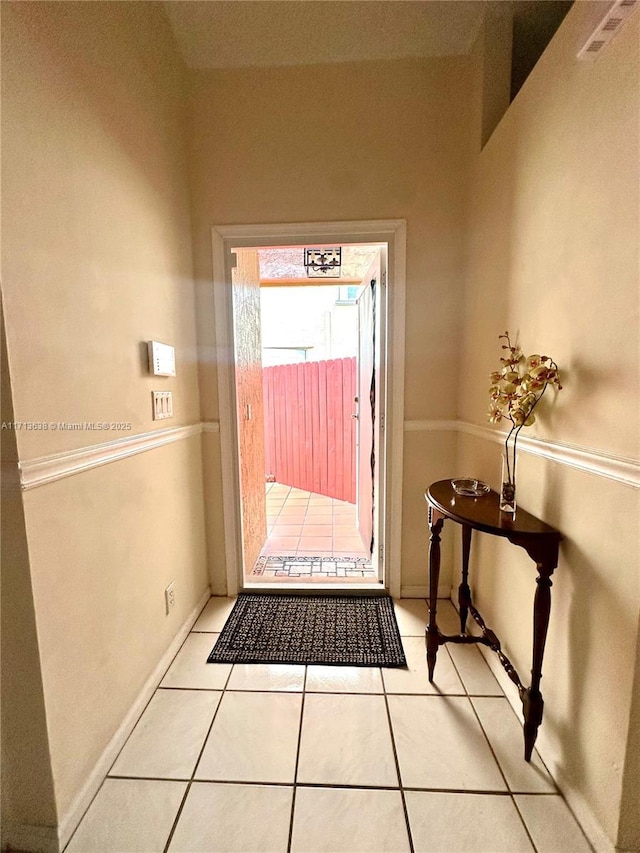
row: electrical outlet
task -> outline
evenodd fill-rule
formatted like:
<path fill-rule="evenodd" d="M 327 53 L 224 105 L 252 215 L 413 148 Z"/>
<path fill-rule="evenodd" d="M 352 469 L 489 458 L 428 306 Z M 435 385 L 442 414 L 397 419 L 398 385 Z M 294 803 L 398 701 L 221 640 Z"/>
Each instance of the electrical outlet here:
<path fill-rule="evenodd" d="M 175 593 L 174 582 L 171 582 L 165 590 L 165 604 L 166 614 L 168 615 L 171 610 L 175 607 Z"/>

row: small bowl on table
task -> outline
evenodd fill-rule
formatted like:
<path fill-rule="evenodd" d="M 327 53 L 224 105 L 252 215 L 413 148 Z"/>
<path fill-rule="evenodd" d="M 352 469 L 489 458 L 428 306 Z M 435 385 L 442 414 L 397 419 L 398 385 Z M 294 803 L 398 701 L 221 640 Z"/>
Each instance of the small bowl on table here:
<path fill-rule="evenodd" d="M 484 482 L 474 478 L 466 477 L 451 480 L 452 486 L 457 495 L 475 498 L 485 495 L 490 491 L 490 486 Z"/>

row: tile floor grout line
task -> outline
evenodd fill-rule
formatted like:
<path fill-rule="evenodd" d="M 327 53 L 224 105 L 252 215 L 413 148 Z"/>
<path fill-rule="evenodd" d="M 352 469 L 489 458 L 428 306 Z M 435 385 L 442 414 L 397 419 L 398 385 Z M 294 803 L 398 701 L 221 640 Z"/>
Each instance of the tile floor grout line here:
<path fill-rule="evenodd" d="M 415 849 L 413 841 L 412 833 L 400 766 L 395 739 L 395 735 L 393 730 L 393 726 L 384 676 L 380 667 L 380 676 L 382 684 L 384 701 L 389 729 L 397 776 L 409 845 L 409 849 L 410 853 L 414 853 Z"/>
<path fill-rule="evenodd" d="M 523 826 L 526 834 L 530 842 L 535 853 L 544 853 L 544 851 L 538 851 L 538 847 L 536 845 L 522 813 L 515 799 L 514 794 L 510 791 L 510 799 Z"/>
<path fill-rule="evenodd" d="M 68 847 L 98 795 L 103 789 L 105 782 L 108 778 L 126 779 L 138 777 L 129 777 L 111 776 L 110 772 L 115 764 L 148 707 L 158 690 L 167 673 L 185 644 L 192 631 L 191 629 L 187 634 L 183 642 L 168 666 L 137 719 L 125 741 L 114 759 L 92 798 L 83 813 L 81 817 L 63 849 L 63 853 Z M 211 594 L 209 598 L 203 606 L 193 623 L 194 626 L 208 605 L 213 596 Z"/>
<path fill-rule="evenodd" d="M 287 853 L 290 853 L 293 835 L 295 808 L 297 785 L 297 779 L 300 755 L 303 720 L 306 692 L 306 685 L 308 668 L 305 664 L 302 691 L 302 698 L 300 710 L 300 720 L 299 724 L 295 764 L 294 771 L 293 784 L 290 819 L 287 846 Z"/>
<path fill-rule="evenodd" d="M 532 846 L 533 852 L 538 853 L 538 850 L 520 811 L 517 807 L 512 789 L 488 735 L 483 725 L 479 715 L 472 701 L 470 696 L 468 696 L 469 703 L 490 749 L 502 777 L 506 785 L 512 803 L 521 822 L 521 824 Z M 503 697 L 494 697 L 498 699 L 502 698 L 508 702 L 506 696 L 503 691 Z"/>
<path fill-rule="evenodd" d="M 111 770 L 117 761 L 139 723 L 143 715 L 146 711 L 157 692 L 161 687 L 162 682 L 166 676 L 169 669 L 173 664 L 177 656 L 184 646 L 191 631 L 189 631 L 180 647 L 172 659 L 155 689 L 152 693 L 138 717 L 124 743 L 111 764 L 104 778 L 109 778 Z M 194 626 L 208 605 L 213 596 L 210 596 L 195 620 Z"/>
<path fill-rule="evenodd" d="M 556 781 L 537 750 L 535 750 L 535 753 L 553 783 L 555 790 L 551 792 L 538 792 L 514 791 L 513 794 L 529 796 L 536 794 L 545 794 L 553 796 L 559 796 L 562 800 L 579 828 L 581 833 L 591 850 L 595 850 L 590 840 L 587 836 L 580 822 L 569 805 L 564 795 L 558 786 Z M 510 709 L 516 718 L 519 725 L 522 725 L 518 716 L 511 703 L 504 694 Z M 514 802 L 520 815 L 520 810 L 517 805 L 514 798 Z M 479 699 L 484 697 L 475 697 Z M 521 818 L 524 822 L 522 815 Z"/>
<path fill-rule="evenodd" d="M 379 784 L 375 785 L 320 782 L 296 782 L 296 788 L 324 789 L 329 788 L 341 790 L 399 791 L 425 793 L 444 793 L 456 795 L 486 795 L 502 797 L 523 796 L 530 796 L 539 798 L 560 797 L 555 792 L 537 792 L 515 791 L 475 788 L 464 789 L 458 788 L 422 787 L 414 785 L 399 785 L 395 786 Z M 272 787 L 291 788 L 293 783 L 267 780 L 225 779 L 204 777 L 196 779 L 157 776 L 113 775 L 107 779 L 122 781 L 144 781 L 169 782 L 186 784 L 191 781 L 197 784 L 202 783 L 224 785 L 243 785 L 257 787 Z"/>
<path fill-rule="evenodd" d="M 521 813 L 518 808 L 511 788 L 486 731 L 483 726 L 465 682 L 451 654 L 449 649 L 445 647 L 445 649 L 457 675 L 465 691 L 467 699 L 476 718 L 489 747 L 500 773 L 507 788 L 506 793 L 515 809 L 523 827 L 527 837 L 532 846 L 533 851 L 537 852 L 537 848 Z M 494 697 L 498 699 L 506 698 L 503 690 L 503 697 Z"/>
<path fill-rule="evenodd" d="M 105 775 L 96 792 L 90 801 L 87 807 L 84 811 L 83 814 L 61 852 L 64 853 L 72 842 L 75 836 L 83 822 L 88 812 L 98 795 L 102 790 L 106 781 L 109 777 Z"/>
<path fill-rule="evenodd" d="M 272 520 L 265 543 L 267 550 L 266 556 L 274 556 L 269 553 L 269 539 L 275 540 L 274 529 L 281 525 L 298 526 L 302 528 L 300 535 L 294 534 L 291 538 L 297 539 L 294 558 L 304 552 L 305 529 L 314 524 L 323 524 L 332 528 L 331 536 L 332 542 L 329 556 L 338 556 L 347 550 L 352 551 L 359 546 L 354 542 L 347 548 L 341 547 L 339 553 L 335 554 L 335 540 L 340 538 L 334 529 L 338 526 L 346 526 L 352 528 L 351 532 L 357 539 L 357 531 L 355 527 L 354 506 L 348 502 L 322 496 L 318 493 L 305 490 L 294 492 L 292 488 L 283 486 L 283 491 L 274 493 L 272 489 L 266 489 L 267 504 L 271 500 L 279 506 L 268 506 L 267 514 Z M 323 582 L 329 586 L 336 582 L 332 576 L 323 577 Z M 299 582 L 296 577 L 296 582 L 306 584 L 307 580 L 305 575 Z M 265 575 L 258 574 L 253 576 L 266 581 Z M 320 501 L 312 501 L 314 495 L 320 497 Z M 268 579 L 274 581 L 274 576 L 269 574 Z M 368 579 L 368 575 L 363 573 L 362 578 Z M 344 538 L 349 538 L 349 534 L 343 533 Z M 268 512 L 277 508 L 277 512 Z M 295 515 L 295 520 L 288 516 Z M 310 512 L 313 506 L 315 512 Z"/>
<path fill-rule="evenodd" d="M 131 781 L 165 781 L 187 784 L 163 852 L 168 853 L 193 783 L 200 783 L 229 785 L 264 786 L 292 788 L 292 796 L 287 851 L 290 853 L 293 836 L 296 794 L 297 788 L 317 788 L 345 790 L 400 791 L 411 852 L 414 848 L 405 795 L 405 791 L 444 793 L 456 795 L 470 794 L 509 797 L 515 807 L 533 851 L 538 850 L 515 797 L 521 795 L 539 797 L 559 796 L 565 804 L 569 813 L 577 825 L 589 848 L 593 848 L 582 827 L 570 808 L 560 790 L 535 792 L 512 790 L 473 702 L 475 698 L 507 699 L 500 684 L 501 696 L 470 693 L 448 648 L 447 653 L 471 706 L 503 779 L 507 787 L 505 791 L 477 789 L 427 788 L 403 785 L 389 705 L 389 696 L 416 696 L 434 698 L 458 697 L 462 694 L 440 694 L 388 693 L 383 674 L 387 668 L 377 667 L 380 674 L 399 786 L 334 784 L 328 783 L 299 783 L 297 779 L 301 748 L 301 739 L 306 695 L 382 695 L 378 693 L 350 691 L 314 691 L 308 689 L 308 665 L 305 666 L 301 690 L 274 690 L 228 689 L 235 665 L 232 664 L 221 688 L 183 688 L 161 687 L 162 682 L 191 634 L 217 634 L 221 631 L 197 631 L 191 630 L 182 643 L 137 720 L 118 755 L 118 758 L 152 700 L 160 690 L 195 690 L 220 693 L 220 697 L 190 777 L 186 779 L 175 779 L 164 777 L 106 775 L 63 850 L 67 850 L 98 794 L 103 788 L 107 778 Z M 195 779 L 197 770 L 225 693 L 247 693 L 302 694 L 293 786 L 288 782 L 272 782 Z M 212 596 L 204 606 L 203 612 L 211 600 Z M 512 712 L 518 717 L 514 709 L 509 702 Z M 481 656 L 481 661 L 486 666 L 486 661 Z M 551 780 L 555 786 L 555 781 L 549 772 Z"/>
<path fill-rule="evenodd" d="M 547 773 L 556 789 L 554 793 L 560 793 L 556 782 L 554 778 L 535 747 L 534 748 L 535 754 Z M 509 709 L 515 717 L 520 727 L 522 728 L 523 724 L 520 720 L 516 711 L 503 690 L 504 699 L 506 698 Z M 493 698 L 491 697 L 473 697 L 476 698 Z M 499 696 L 494 698 L 500 698 Z M 533 759 L 533 752 L 532 757 Z"/>
<path fill-rule="evenodd" d="M 178 822 L 180 818 L 189 793 L 191 788 L 192 780 L 187 780 L 186 787 L 182 798 L 173 822 L 162 853 L 168 853 L 169 848 L 176 830 Z"/>
<path fill-rule="evenodd" d="M 188 796 L 195 778 L 196 772 L 221 705 L 233 668 L 233 665 L 228 673 L 224 686 L 220 692 L 220 697 L 217 704 L 197 758 L 193 767 L 190 779 L 188 780 L 185 792 L 173 822 L 163 853 L 168 853 L 170 845 L 174 836 L 176 829 L 184 808 Z"/>
<path fill-rule="evenodd" d="M 536 846 L 515 798 L 516 795 L 537 796 L 559 796 L 564 803 L 590 848 L 594 849 L 581 824 L 572 810 L 553 776 L 539 754 L 536 749 L 537 756 L 552 782 L 556 790 L 547 792 L 539 792 L 513 791 L 503 774 L 513 803 L 522 822 L 526 833 L 533 846 L 534 850 L 538 850 Z M 483 728 L 473 702 L 472 698 L 488 698 L 505 699 L 509 707 L 521 726 L 520 720 L 515 710 L 506 695 L 501 685 L 497 682 L 502 692 L 502 696 L 488 696 L 467 694 L 474 712 L 480 724 L 502 774 L 502 769 L 487 735 Z M 449 655 L 466 691 L 466 686 L 450 653 Z M 488 666 L 484 656 L 480 655 L 484 663 Z M 456 613 L 455 603 L 450 599 Z"/>
<path fill-rule="evenodd" d="M 528 839 L 532 846 L 534 853 L 538 853 L 536 846 L 520 811 L 516 803 L 508 781 L 491 743 L 487 733 L 483 727 L 466 684 L 451 654 L 449 649 L 445 647 L 446 652 L 463 687 L 467 699 L 476 718 L 500 773 L 507 788 L 506 792 L 500 792 L 504 795 L 508 796 L 517 813 Z M 506 699 L 503 691 L 503 698 Z M 494 697 L 500 699 L 502 697 Z"/>

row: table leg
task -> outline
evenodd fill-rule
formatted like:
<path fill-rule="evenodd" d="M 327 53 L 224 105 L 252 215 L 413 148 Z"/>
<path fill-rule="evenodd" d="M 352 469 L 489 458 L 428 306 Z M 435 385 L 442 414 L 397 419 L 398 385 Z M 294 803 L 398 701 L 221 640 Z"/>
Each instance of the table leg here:
<path fill-rule="evenodd" d="M 443 525 L 443 517 L 434 518 L 435 514 L 430 508 L 429 517 L 430 540 L 429 555 L 429 621 L 426 638 L 427 644 L 427 660 L 429 681 L 432 683 L 439 644 L 439 633 L 436 620 L 437 606 L 437 596 L 440 568 L 440 535 Z"/>
<path fill-rule="evenodd" d="M 468 580 L 469 563 L 472 529 L 469 525 L 462 524 L 462 577 L 458 592 L 459 613 L 460 617 L 461 634 L 465 634 L 469 606 L 471 602 L 471 595 Z"/>
<path fill-rule="evenodd" d="M 525 752 L 524 756 L 526 761 L 530 761 L 538 730 L 542 720 L 544 704 L 540 689 L 540 683 L 542 676 L 542 666 L 549 620 L 551 599 L 550 589 L 552 585 L 551 576 L 554 570 L 538 562 L 538 577 L 536 581 L 537 587 L 534 600 L 534 629 L 531 686 L 525 690 L 523 700 Z"/>

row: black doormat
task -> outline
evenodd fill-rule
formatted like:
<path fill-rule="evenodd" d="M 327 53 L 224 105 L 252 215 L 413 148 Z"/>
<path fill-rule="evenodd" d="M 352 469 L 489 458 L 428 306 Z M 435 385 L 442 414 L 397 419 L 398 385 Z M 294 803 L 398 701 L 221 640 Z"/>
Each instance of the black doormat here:
<path fill-rule="evenodd" d="M 391 598 L 379 596 L 345 596 L 240 594 L 228 619 L 208 659 L 208 663 L 275 663 L 402 667 L 406 662 Z"/>

